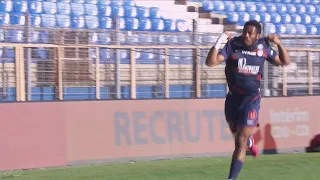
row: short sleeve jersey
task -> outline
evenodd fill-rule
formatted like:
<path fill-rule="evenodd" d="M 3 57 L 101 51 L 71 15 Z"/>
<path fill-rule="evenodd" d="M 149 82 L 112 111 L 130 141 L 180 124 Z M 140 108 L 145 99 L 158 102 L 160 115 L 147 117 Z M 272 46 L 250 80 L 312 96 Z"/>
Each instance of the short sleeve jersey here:
<path fill-rule="evenodd" d="M 260 89 L 260 82 L 262 78 L 263 74 L 263 68 L 265 60 L 271 63 L 273 63 L 277 55 L 276 51 L 272 49 L 266 38 L 262 38 L 258 40 L 255 44 L 250 47 L 244 46 L 241 36 L 235 37 L 228 41 L 224 47 L 219 53 L 224 56 L 225 61 L 226 65 L 225 70 L 226 77 L 229 88 L 230 91 L 234 94 L 246 95 L 247 94 L 259 93 Z"/>

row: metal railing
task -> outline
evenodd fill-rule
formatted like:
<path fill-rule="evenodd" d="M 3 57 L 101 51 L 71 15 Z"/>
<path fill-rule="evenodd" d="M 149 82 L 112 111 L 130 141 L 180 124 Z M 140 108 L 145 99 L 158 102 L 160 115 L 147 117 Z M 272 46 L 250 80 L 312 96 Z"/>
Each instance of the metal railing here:
<path fill-rule="evenodd" d="M 224 73 L 224 64 L 213 68 L 206 67 L 204 63 L 208 51 L 214 43 L 220 34 L 192 32 L 158 32 L 120 31 L 117 18 L 113 19 L 115 25 L 113 30 L 101 30 L 49 28 L 32 27 L 30 17 L 26 14 L 26 26 L 0 26 L 0 40 L 4 42 L 18 42 L 0 44 L 3 51 L 0 68 L 0 101 L 68 100 L 99 99 L 130 99 L 153 98 L 215 98 L 224 97 L 227 91 Z M 281 35 L 281 39 L 284 45 L 289 50 L 292 62 L 290 66 L 284 68 L 276 67 L 266 63 L 264 67 L 264 74 L 261 85 L 263 96 L 280 96 L 313 95 L 320 94 L 320 58 L 319 53 L 320 49 L 320 36 L 301 36 Z M 193 30 L 197 29 L 197 21 L 193 20 Z M 233 35 L 239 35 L 235 31 Z"/>
<path fill-rule="evenodd" d="M 197 98 L 216 97 L 205 95 L 212 91 L 219 91 L 223 93 L 227 92 L 223 64 L 213 68 L 206 67 L 204 63 L 206 53 L 212 47 L 208 46 L 141 46 L 105 45 L 71 45 L 33 44 L 1 44 L 0 48 L 14 48 L 14 62 L 2 60 L 0 71 L 1 81 L 0 94 L 2 99 L 8 98 L 8 94 L 12 93 L 16 94 L 15 101 L 47 100 L 34 97 L 37 95 L 50 96 L 49 100 L 68 100 L 67 96 L 80 96 L 84 94 L 90 97 L 86 99 L 139 99 L 144 96 L 143 93 L 152 94 L 152 98 L 175 98 L 174 93 L 188 93 L 188 98 Z M 319 72 L 320 62 L 319 49 L 303 48 L 288 48 L 292 62 L 290 66 L 284 67 L 276 67 L 268 64 L 264 67 L 265 72 L 261 87 L 264 96 L 316 95 L 320 93 L 320 76 Z M 36 59 L 33 54 L 40 47 L 45 48 L 48 55 L 46 59 Z M 137 58 L 136 54 L 146 52 L 157 56 L 147 60 Z M 169 88 L 174 85 L 188 85 L 189 89 L 185 90 Z M 221 90 L 207 88 L 208 85 L 222 85 L 226 88 Z M 100 59 L 103 51 L 115 52 L 105 59 Z M 146 91 L 140 91 L 138 87 L 148 85 L 153 87 Z M 123 58 L 119 53 L 125 50 L 128 52 L 129 58 Z M 86 90 L 73 91 L 67 88 L 86 88 Z M 179 50 L 181 55 L 174 56 L 174 50 Z M 185 49 L 190 54 L 182 53 Z M 122 88 L 127 88 L 126 95 Z"/>

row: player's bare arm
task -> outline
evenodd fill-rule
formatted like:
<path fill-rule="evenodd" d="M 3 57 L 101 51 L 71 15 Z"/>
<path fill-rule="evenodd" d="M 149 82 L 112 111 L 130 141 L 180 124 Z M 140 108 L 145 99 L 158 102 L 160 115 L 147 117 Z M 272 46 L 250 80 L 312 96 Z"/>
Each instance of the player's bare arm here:
<path fill-rule="evenodd" d="M 212 47 L 209 52 L 206 59 L 206 65 L 210 67 L 219 65 L 220 64 L 225 60 L 223 56 L 219 54 L 218 53 L 219 50 L 222 42 L 231 38 L 231 35 L 227 32 L 223 32 L 218 38 L 216 42 L 215 46 Z"/>
<path fill-rule="evenodd" d="M 270 34 L 269 36 L 268 34 L 268 40 L 271 42 L 275 43 L 277 46 L 279 51 L 279 55 L 275 57 L 274 64 L 277 65 L 285 66 L 290 64 L 290 59 L 289 55 L 287 51 L 283 46 L 281 42 L 281 41 L 278 36 L 274 34 Z"/>

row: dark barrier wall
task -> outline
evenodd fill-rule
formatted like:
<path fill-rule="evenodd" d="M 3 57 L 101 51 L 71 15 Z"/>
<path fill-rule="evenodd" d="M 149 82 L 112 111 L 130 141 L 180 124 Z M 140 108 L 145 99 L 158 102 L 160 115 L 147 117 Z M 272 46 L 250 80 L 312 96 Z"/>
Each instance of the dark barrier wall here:
<path fill-rule="evenodd" d="M 0 170 L 61 166 L 72 164 L 99 162 L 110 162 L 128 160 L 169 158 L 180 157 L 217 156 L 231 153 L 233 146 L 232 137 L 225 122 L 223 110 L 224 100 L 202 99 L 204 100 L 156 100 L 134 101 L 105 101 L 83 102 L 32 103 L 10 104 L 1 104 L 0 109 L 3 115 L 1 120 L 0 133 L 2 148 L 0 166 Z M 320 124 L 318 120 L 320 112 L 317 108 L 320 97 L 295 97 L 293 98 L 264 98 L 262 102 L 260 117 L 261 128 L 255 134 L 258 145 L 264 153 L 275 153 L 285 151 L 300 150 L 308 145 L 313 136 L 320 132 Z"/>

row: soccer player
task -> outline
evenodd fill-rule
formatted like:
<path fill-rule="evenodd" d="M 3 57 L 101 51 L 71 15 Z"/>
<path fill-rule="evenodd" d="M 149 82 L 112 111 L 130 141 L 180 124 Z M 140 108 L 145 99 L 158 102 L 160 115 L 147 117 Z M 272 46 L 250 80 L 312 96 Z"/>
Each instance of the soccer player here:
<path fill-rule="evenodd" d="M 235 149 L 233 153 L 228 180 L 235 180 L 240 172 L 245 160 L 247 148 L 249 148 L 254 156 L 258 157 L 258 151 L 254 143 L 254 140 L 252 135 L 256 127 L 259 126 L 258 120 L 258 116 L 260 108 L 261 95 L 260 90 L 260 83 L 263 73 L 263 68 L 265 60 L 277 66 L 285 66 L 290 63 L 290 59 L 286 50 L 282 45 L 280 40 L 277 35 L 271 34 L 264 38 L 261 37 L 261 26 L 259 22 L 255 20 L 249 20 L 244 26 L 242 35 L 237 37 L 231 38 L 230 34 L 226 32 L 222 33 L 218 38 L 215 45 L 210 50 L 206 59 L 206 65 L 210 67 L 219 65 L 223 62 L 226 62 L 225 73 L 227 82 L 229 89 L 225 102 L 225 116 L 235 140 Z M 279 54 L 271 48 L 269 42 L 276 44 L 279 50 Z M 219 51 L 222 42 L 228 40 L 223 49 Z"/>

